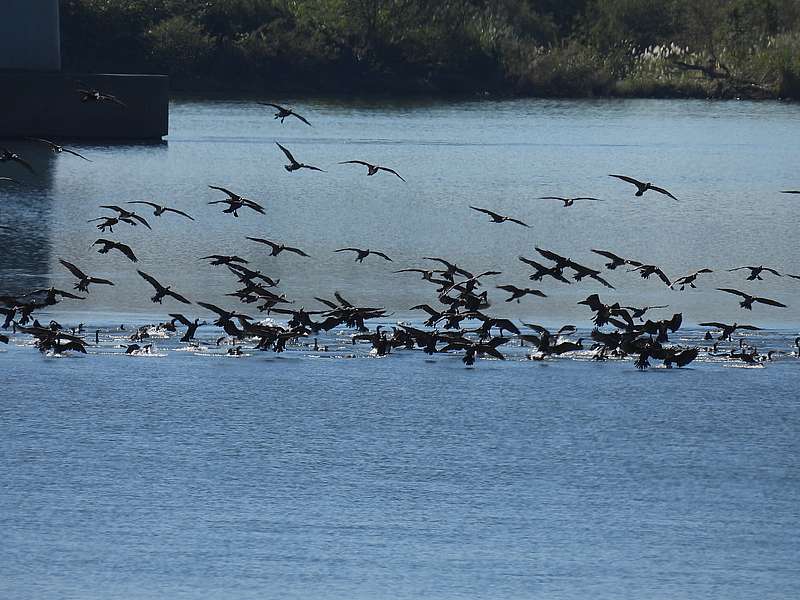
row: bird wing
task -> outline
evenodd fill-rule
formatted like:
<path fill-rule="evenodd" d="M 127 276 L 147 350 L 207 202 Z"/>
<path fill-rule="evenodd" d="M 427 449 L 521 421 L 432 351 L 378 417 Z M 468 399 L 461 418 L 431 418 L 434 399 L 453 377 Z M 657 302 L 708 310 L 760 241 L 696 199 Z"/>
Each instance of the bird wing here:
<path fill-rule="evenodd" d="M 707 327 L 712 327 L 722 329 L 726 327 L 727 327 L 727 325 L 723 323 L 715 322 L 704 322 L 697 325 Z M 739 328 L 743 328 L 743 326 L 739 326 Z"/>
<path fill-rule="evenodd" d="M 749 297 L 749 295 L 743 292 L 734 289 L 726 288 L 715 288 L 719 291 L 721 291 L 739 296 L 745 298 Z"/>
<path fill-rule="evenodd" d="M 535 247 L 535 250 L 546 259 L 559 263 L 566 261 L 567 259 L 551 251 L 537 247 Z"/>
<path fill-rule="evenodd" d="M 221 191 L 226 194 L 231 198 L 236 199 L 240 198 L 240 196 L 227 189 L 223 187 L 211 185 L 208 186 L 208 187 L 216 190 Z"/>
<path fill-rule="evenodd" d="M 376 251 L 371 251 L 371 254 L 374 254 L 383 258 L 388 261 L 393 262 L 391 258 L 389 256 L 382 252 Z"/>
<path fill-rule="evenodd" d="M 93 162 L 91 160 L 82 155 L 77 152 L 67 148 L 63 147 L 62 148 L 62 152 L 65 152 L 76 156 L 86 161 L 91 162 Z"/>
<path fill-rule="evenodd" d="M 259 102 L 258 104 L 266 106 L 269 106 L 281 111 L 286 111 L 287 109 L 279 105 L 272 103 Z"/>
<path fill-rule="evenodd" d="M 671 286 L 671 282 L 664 272 L 659 268 L 655 268 L 655 273 L 667 286 Z"/>
<path fill-rule="evenodd" d="M 249 199 L 241 198 L 240 200 L 244 205 L 261 214 L 265 214 L 264 207 L 257 203 Z"/>
<path fill-rule="evenodd" d="M 665 195 L 671 198 L 676 201 L 678 201 L 678 200 L 673 194 L 666 190 L 666 189 L 651 185 L 650 189 L 657 192 Z"/>
<path fill-rule="evenodd" d="M 139 262 L 133 251 L 130 247 L 124 244 L 116 242 L 112 242 L 113 247 L 117 248 L 121 252 L 134 263 Z"/>
<path fill-rule="evenodd" d="M 784 190 L 786 191 L 782 191 L 779 193 L 792 194 L 800 194 L 800 190 Z"/>
<path fill-rule="evenodd" d="M 134 204 L 142 204 L 150 206 L 156 209 L 158 209 L 161 207 L 157 204 L 152 202 L 146 201 L 129 201 L 125 203 Z"/>
<path fill-rule="evenodd" d="M 283 250 L 287 251 L 292 252 L 304 257 L 309 257 L 309 255 L 303 251 L 298 248 L 286 246 L 284 246 Z"/>
<path fill-rule="evenodd" d="M 137 270 L 138 274 L 149 283 L 158 291 L 164 290 L 164 286 L 163 286 L 154 278 L 141 270 Z"/>
<path fill-rule="evenodd" d="M 577 198 L 573 198 L 573 200 L 584 200 L 599 201 L 603 201 L 605 200 L 594 197 L 575 197 Z"/>
<path fill-rule="evenodd" d="M 100 278 L 90 277 L 89 280 L 90 283 L 98 284 L 102 284 L 114 286 L 115 284 L 109 280 Z"/>
<path fill-rule="evenodd" d="M 470 208 L 476 211 L 484 213 L 494 218 L 494 217 L 498 218 L 502 218 L 502 216 L 490 210 L 473 206 L 470 205 Z"/>
<path fill-rule="evenodd" d="M 338 291 L 334 291 L 334 295 L 338 302 L 343 306 L 349 308 L 354 306 L 342 296 L 341 295 Z"/>
<path fill-rule="evenodd" d="M 591 249 L 591 253 L 592 252 L 610 259 L 612 260 L 625 262 L 625 259 L 618 256 L 611 252 L 601 250 Z"/>
<path fill-rule="evenodd" d="M 565 202 L 569 200 L 569 199 L 564 197 L 550 196 L 546 196 L 544 197 L 539 197 L 539 199 L 552 199 L 559 200 L 563 202 Z"/>
<path fill-rule="evenodd" d="M 324 170 L 318 167 L 311 165 L 302 164 L 300 168 L 305 168 L 311 170 L 322 172 L 326 172 Z"/>
<path fill-rule="evenodd" d="M 178 321 L 182 324 L 186 326 L 189 326 L 193 324 L 188 318 L 183 315 L 179 313 L 170 313 L 167 315 Z"/>
<path fill-rule="evenodd" d="M 638 187 L 644 185 L 644 183 L 637 180 L 631 177 L 626 176 L 622 175 L 613 174 L 609 174 L 609 176 L 614 177 L 632 184 Z"/>
<path fill-rule="evenodd" d="M 76 277 L 80 279 L 84 279 L 87 278 L 87 275 L 81 271 L 78 267 L 71 263 L 62 259 L 59 259 L 59 262 L 66 268 Z"/>
<path fill-rule="evenodd" d="M 288 149 L 283 146 L 279 143 L 276 142 L 277 145 L 282 151 L 290 162 L 295 165 L 299 164 Z"/>
<path fill-rule="evenodd" d="M 749 325 L 737 325 L 737 329 L 751 330 L 755 331 L 759 331 L 762 329 L 760 328 L 755 326 Z"/>
<path fill-rule="evenodd" d="M 100 208 L 104 208 L 112 210 L 117 212 L 120 214 L 124 214 L 130 211 L 128 211 L 116 205 L 101 205 Z"/>
<path fill-rule="evenodd" d="M 752 271 L 752 267 L 744 266 L 739 267 L 730 269 L 727 269 L 728 272 L 732 272 L 740 270 L 751 269 Z"/>
<path fill-rule="evenodd" d="M 171 296 L 177 300 L 185 304 L 191 304 L 191 302 L 183 296 L 171 290 L 166 290 L 166 294 Z"/>
<path fill-rule="evenodd" d="M 501 289 L 513 294 L 519 292 L 523 291 L 522 289 L 510 284 L 505 284 L 507 285 L 500 285 L 496 286 L 497 289 Z"/>
<path fill-rule="evenodd" d="M 609 282 L 599 275 L 594 273 L 589 273 L 589 277 L 599 282 L 606 287 L 610 289 L 615 289 L 615 287 L 609 283 Z"/>
<path fill-rule="evenodd" d="M 768 298 L 756 297 L 755 296 L 754 301 L 764 304 L 777 307 L 787 307 L 786 305 L 780 302 Z"/>
<path fill-rule="evenodd" d="M 194 221 L 195 219 L 188 214 L 180 210 L 168 207 L 165 207 L 164 210 L 166 212 L 172 212 L 183 216 L 189 219 Z"/>
<path fill-rule="evenodd" d="M 311 124 L 307 119 L 300 115 L 292 111 L 291 111 L 290 115 L 294 116 L 301 121 L 310 126 L 311 126 Z"/>
<path fill-rule="evenodd" d="M 85 297 L 79 296 L 65 291 L 59 290 L 55 290 L 55 293 L 61 296 L 66 298 L 77 299 L 81 299 L 81 300 L 85 299 Z"/>
<path fill-rule="evenodd" d="M 406 180 L 397 172 L 393 169 L 387 167 L 379 166 L 376 169 L 385 171 L 395 175 L 396 176 L 400 179 L 405 182 Z"/>
<path fill-rule="evenodd" d="M 372 167 L 373 165 L 364 161 L 358 160 L 349 160 L 347 161 L 342 161 L 338 163 L 341 164 L 356 164 L 363 165 L 368 167 Z"/>
<path fill-rule="evenodd" d="M 198 301 L 197 304 L 223 317 L 224 317 L 230 314 L 229 312 L 222 309 L 212 304 Z"/>
<path fill-rule="evenodd" d="M 141 216 L 136 214 L 131 214 L 131 218 L 136 220 L 140 222 L 145 225 L 148 229 L 152 229 L 148 222 L 142 217 Z"/>
<path fill-rule="evenodd" d="M 765 271 L 767 271 L 777 276 L 781 276 L 783 275 L 776 270 L 771 268 L 765 267 L 762 269 Z"/>
<path fill-rule="evenodd" d="M 20 164 L 30 172 L 30 173 L 35 174 L 35 170 L 33 168 L 28 162 L 17 155 L 14 155 L 12 158 L 13 161 L 18 163 Z"/>
<path fill-rule="evenodd" d="M 267 245 L 271 247 L 273 249 L 277 249 L 279 245 L 269 240 L 261 238 L 257 238 L 246 236 L 246 239 Z"/>
<path fill-rule="evenodd" d="M 328 300 L 317 297 L 315 297 L 316 300 L 334 310 L 339 308 L 336 304 Z"/>
<path fill-rule="evenodd" d="M 334 252 L 342 252 L 346 251 L 361 252 L 361 250 L 357 248 L 348 247 L 346 248 L 342 248 L 334 250 Z"/>
<path fill-rule="evenodd" d="M 515 218 L 507 217 L 506 220 L 510 222 L 516 223 L 529 228 L 530 226 L 524 222 Z"/>

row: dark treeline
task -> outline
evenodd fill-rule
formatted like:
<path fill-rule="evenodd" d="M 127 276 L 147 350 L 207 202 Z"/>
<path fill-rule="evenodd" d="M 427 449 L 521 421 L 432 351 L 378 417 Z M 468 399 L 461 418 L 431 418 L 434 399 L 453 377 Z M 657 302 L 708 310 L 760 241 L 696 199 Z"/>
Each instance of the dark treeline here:
<path fill-rule="evenodd" d="M 72 71 L 165 72 L 172 76 L 174 88 L 202 90 L 325 92 L 476 92 L 552 96 L 622 95 L 725 97 L 800 97 L 800 0 L 445 0 L 434 2 L 422 0 L 61 0 L 63 65 Z"/>

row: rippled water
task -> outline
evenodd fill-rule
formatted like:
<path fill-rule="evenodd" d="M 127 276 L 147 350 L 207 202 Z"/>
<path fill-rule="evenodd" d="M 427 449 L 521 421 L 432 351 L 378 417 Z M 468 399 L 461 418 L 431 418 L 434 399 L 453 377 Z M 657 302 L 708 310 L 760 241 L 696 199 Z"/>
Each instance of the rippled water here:
<path fill-rule="evenodd" d="M 776 192 L 800 187 L 796 166 L 798 108 L 791 104 L 634 101 L 544 101 L 387 104 L 288 100 L 314 124 L 278 123 L 252 101 L 175 101 L 168 143 L 73 146 L 94 162 L 38 152 L 31 143 L 15 143 L 41 174 L 35 180 L 3 163 L 0 174 L 21 178 L 23 185 L 0 185 L 0 234 L 0 288 L 13 294 L 37 286 L 71 287 L 58 257 L 117 283 L 113 288 L 95 287 L 85 302 L 64 301 L 42 317 L 103 332 L 87 356 L 42 357 L 21 334 L 0 349 L 4 397 L 0 402 L 0 528 L 0 595 L 16 598 L 546 598 L 792 598 L 799 584 L 797 386 L 800 361 L 785 355 L 753 368 L 705 353 L 687 369 L 636 371 L 630 361 L 593 362 L 588 353 L 544 362 L 527 361 L 525 349 L 508 344 L 508 361 L 483 361 L 466 370 L 457 355 L 433 357 L 402 351 L 378 359 L 340 330 L 319 339 L 327 351 L 296 344 L 280 355 L 243 349 L 245 356 L 229 357 L 214 328 L 200 328 L 200 349 L 154 335 L 152 355 L 124 356 L 131 328 L 177 311 L 209 319 L 198 307 L 149 303 L 151 291 L 122 256 L 89 251 L 98 232 L 85 221 L 105 213 L 97 206 L 141 199 L 170 204 L 197 218 L 149 217 L 154 231 L 122 225 L 107 237 L 130 243 L 141 260 L 138 266 L 193 299 L 230 306 L 231 276 L 196 259 L 206 254 L 236 252 L 281 281 L 280 290 L 309 309 L 336 290 L 360 304 L 383 306 L 393 313 L 384 323 L 421 318 L 408 308 L 434 299 L 430 286 L 394 268 L 424 264 L 421 256 L 445 256 L 475 271 L 492 268 L 504 273 L 488 283 L 494 314 L 552 325 L 573 322 L 587 338 L 590 314 L 575 303 L 593 292 L 628 305 L 670 304 L 660 315 L 683 312 L 685 325 L 673 341 L 701 345 L 700 321 L 748 322 L 768 329 L 745 338 L 760 349 L 793 349 L 800 281 L 768 276 L 753 284 L 723 269 L 754 263 L 800 274 L 796 244 L 798 198 Z M 683 294 L 625 271 L 606 272 L 615 292 L 592 283 L 540 285 L 549 297 L 505 304 L 493 284 L 530 285 L 518 255 L 533 256 L 538 244 L 595 267 L 604 262 L 588 250 L 599 247 L 661 266 L 673 277 L 707 266 L 717 271 Z M 227 186 L 265 204 L 268 215 L 225 216 L 206 202 L 220 198 L 207 184 Z M 751 315 L 714 287 L 735 287 L 782 300 L 790 309 L 756 306 Z M 631 187 L 606 176 L 620 171 L 670 188 L 680 203 L 658 196 L 633 197 Z M 282 240 L 312 255 L 269 257 L 245 235 Z M 328 173 L 286 173 L 275 140 Z M 362 158 L 395 167 L 409 183 L 385 174 L 367 178 L 362 168 L 336 162 Z M 467 206 L 485 206 L 526 220 L 533 228 L 492 224 Z M 362 264 L 332 250 L 345 245 L 384 250 L 395 262 L 368 259 Z M 538 195 L 596 195 L 606 201 L 565 208 Z"/>

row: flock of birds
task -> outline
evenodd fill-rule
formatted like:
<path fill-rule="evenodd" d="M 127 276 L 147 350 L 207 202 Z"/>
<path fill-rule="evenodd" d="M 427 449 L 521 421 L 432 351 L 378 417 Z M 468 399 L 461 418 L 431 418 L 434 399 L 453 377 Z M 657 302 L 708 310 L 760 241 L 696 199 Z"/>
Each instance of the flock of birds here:
<path fill-rule="evenodd" d="M 510 343 L 532 349 L 525 357 L 535 361 L 582 351 L 595 360 L 632 357 L 637 368 L 646 370 L 654 359 L 667 367 L 688 365 L 702 353 L 757 365 L 780 354 L 800 358 L 800 337 L 794 340 L 794 348 L 772 349 L 764 353 L 744 339 L 732 340 L 736 332 L 761 330 L 752 324 L 710 322 L 698 323 L 707 329 L 704 338 L 708 346 L 671 344 L 669 336 L 678 331 L 684 321 L 680 313 L 656 321 L 646 317 L 650 311 L 669 308 L 665 305 L 637 307 L 605 302 L 595 293 L 577 303 L 592 311 L 591 345 L 585 346 L 574 325 L 566 325 L 553 332 L 536 323 L 515 324 L 511 319 L 491 317 L 488 290 L 480 291 L 486 277 L 501 275 L 497 270 L 475 273 L 443 257 L 423 257 L 424 265 L 398 269 L 394 273 L 415 273 L 430 285 L 436 301 L 410 307 L 427 315 L 421 327 L 402 322 L 392 326 L 378 325 L 371 331 L 366 322 L 390 317 L 384 307 L 359 306 L 335 291 L 332 298 L 316 298 L 321 307 L 315 311 L 293 306 L 294 302 L 276 291 L 280 281 L 249 267 L 249 261 L 237 255 L 211 254 L 201 258 L 213 266 L 227 268 L 238 288 L 229 295 L 267 315 L 277 315 L 286 322 L 255 318 L 243 312 L 200 301 L 195 304 L 216 315 L 211 323 L 175 311 L 162 323 L 136 328 L 124 345 L 126 354 L 152 353 L 152 344 L 141 344 L 154 334 L 170 336 L 184 328 L 179 341 L 187 345 L 212 344 L 195 338 L 199 328 L 210 324 L 222 330 L 214 345 L 229 344 L 228 354 L 242 354 L 242 347 L 282 353 L 289 345 L 311 347 L 310 337 L 315 351 L 325 350 L 317 338 L 340 327 L 355 330 L 349 341 L 371 345 L 371 352 L 383 357 L 397 350 L 422 350 L 425 354 L 461 353 L 464 364 L 471 365 L 481 356 L 504 360 L 503 347 Z M 86 353 L 91 344 L 83 325 L 67 329 L 53 319 L 45 326 L 34 316 L 65 299 L 83 300 L 93 286 L 114 286 L 111 280 L 93 276 L 73 262 L 61 258 L 59 262 L 75 279 L 72 292 L 52 287 L 18 295 L 0 294 L 0 316 L 5 317 L 1 329 L 31 337 L 41 353 Z M 519 260 L 533 270 L 528 279 L 534 282 L 550 280 L 566 284 L 588 278 L 615 290 L 603 273 L 623 267 L 645 279 L 655 276 L 671 289 L 695 288 L 700 277 L 714 272 L 707 267 L 671 280 L 660 267 L 600 249 L 590 250 L 607 261 L 600 269 L 585 265 L 547 249 L 536 247 L 537 258 L 519 256 Z M 90 220 L 102 234 L 122 225 L 151 227 L 149 219 L 135 211 L 136 206 L 148 207 L 154 217 L 173 215 L 194 221 L 187 212 L 157 203 L 137 200 L 120 205 L 100 205 L 108 213 Z M 225 195 L 208 205 L 226 205 L 222 212 L 238 219 L 243 210 L 265 215 L 264 207 L 256 201 L 216 184 L 208 187 Z M 138 268 L 136 273 L 153 289 L 152 302 L 160 304 L 166 299 L 190 306 L 193 301 Z M 785 303 L 732 288 L 716 288 L 721 292 L 737 296 L 741 308 L 751 312 L 755 304 L 786 309 Z M 139 262 L 133 247 L 101 236 L 92 244 L 101 255 L 116 251 L 133 263 Z M 727 271 L 747 271 L 746 281 L 763 281 L 762 275 L 800 279 L 800 275 L 784 273 L 762 265 L 742 265 Z M 678 201 L 668 189 L 624 175 L 609 175 L 636 187 L 636 197 L 651 191 Z M 509 294 L 504 302 L 520 302 L 525 296 L 548 297 L 544 291 L 505 283 L 495 287 Z M 77 90 L 84 103 L 112 103 L 124 109 L 126 104 L 114 96 L 83 86 Z M 302 249 L 264 238 L 246 237 L 248 241 L 267 247 L 271 257 L 286 252 L 308 257 Z M 7 163 L 35 174 L 32 165 L 16 152 L 0 146 L 0 165 Z M 343 247 L 333 252 L 354 254 L 359 263 L 371 256 L 393 263 L 386 253 L 367 248 Z M 524 221 L 483 207 L 469 206 L 497 224 L 508 223 L 529 227 Z M 366 166 L 368 177 L 384 172 L 406 181 L 395 169 L 361 160 L 350 160 L 339 163 Z M 319 167 L 298 162 L 287 147 L 276 144 L 289 163 L 283 166 L 290 173 L 301 169 L 324 171 Z M 310 126 L 310 121 L 290 108 L 268 103 L 281 123 L 291 117 Z M 31 137 L 57 154 L 67 153 L 89 162 L 87 157 L 49 140 Z M 542 196 L 546 200 L 559 200 L 566 209 L 576 202 L 602 202 L 601 198 Z M 19 183 L 11 176 L 1 176 L 0 185 Z M 10 343 L 8 335 L 0 334 L 0 343 Z M 94 345 L 100 344 L 100 330 L 95 332 Z M 800 194 L 800 190 L 783 190 L 787 194 Z"/>

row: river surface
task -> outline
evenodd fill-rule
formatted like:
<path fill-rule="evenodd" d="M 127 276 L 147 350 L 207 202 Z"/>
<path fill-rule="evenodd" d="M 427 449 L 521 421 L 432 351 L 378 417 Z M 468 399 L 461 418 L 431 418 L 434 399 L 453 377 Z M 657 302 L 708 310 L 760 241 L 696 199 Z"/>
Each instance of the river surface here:
<path fill-rule="evenodd" d="M 57 262 L 60 257 L 117 285 L 92 287 L 86 301 L 67 300 L 36 316 L 72 327 L 83 322 L 91 342 L 88 355 L 43 356 L 22 333 L 0 347 L 0 529 L 0 599 L 305 598 L 564 598 L 794 598 L 800 583 L 799 360 L 790 355 L 800 322 L 800 280 L 768 274 L 753 283 L 733 267 L 759 264 L 800 276 L 797 238 L 800 196 L 778 192 L 800 189 L 798 105 L 777 103 L 627 100 L 565 101 L 359 102 L 283 98 L 313 123 L 279 122 L 253 100 L 174 100 L 169 139 L 159 144 L 70 144 L 92 161 L 48 153 L 31 141 L 12 144 L 38 171 L 35 177 L 5 162 L 0 171 L 20 183 L 0 182 L 0 235 L 0 293 L 17 294 L 43 286 L 72 290 L 73 277 Z M 484 360 L 466 369 L 459 356 L 400 351 L 378 358 L 342 328 L 274 354 L 243 345 L 243 356 L 230 356 L 217 328 L 201 327 L 197 348 L 150 329 L 151 354 L 125 356 L 131 330 L 177 312 L 211 321 L 212 313 L 170 300 L 155 305 L 137 267 L 193 300 L 256 312 L 224 295 L 236 289 L 230 272 L 197 259 L 211 253 L 238 254 L 275 279 L 294 305 L 316 310 L 337 291 L 356 304 L 386 307 L 385 326 L 425 318 L 411 306 L 437 302 L 433 286 L 398 268 L 433 266 L 424 256 L 442 256 L 474 272 L 503 271 L 485 280 L 494 315 L 556 327 L 571 322 L 588 339 L 591 313 L 576 303 L 592 293 L 628 306 L 670 305 L 648 314 L 660 319 L 682 312 L 684 325 L 672 342 L 707 347 L 700 321 L 743 322 L 764 328 L 743 338 L 751 346 L 785 352 L 772 361 L 749 366 L 724 356 L 741 337 L 682 369 L 637 371 L 630 360 L 593 361 L 590 349 L 544 362 L 527 360 L 531 350 L 507 343 L 506 361 Z M 592 247 L 660 266 L 672 279 L 704 267 L 714 269 L 683 293 L 624 269 L 603 272 L 615 291 L 591 281 L 533 283 L 518 255 L 535 258 L 537 245 L 599 269 L 605 262 Z M 188 212 L 196 221 L 131 204 L 153 227 L 120 225 L 101 235 L 89 221 L 130 200 L 149 200 Z M 207 203 L 225 197 L 207 185 L 225 186 L 265 205 L 265 216 L 243 209 L 238 219 Z M 98 236 L 121 241 L 133 247 L 140 263 L 89 249 Z M 669 189 L 679 201 L 649 191 L 642 197 L 608 173 L 627 174 Z M 720 286 L 782 301 L 788 309 L 757 304 L 750 313 Z M 285 253 L 275 258 L 244 236 L 268 238 L 303 249 L 311 258 Z M 495 286 L 509 283 L 548 294 L 507 303 Z M 336 163 L 355 158 L 394 167 L 407 182 L 384 172 L 368 178 L 364 167 Z M 349 246 L 384 251 L 394 262 L 370 255 L 362 264 L 333 249 Z M 298 159 L 326 170 L 287 173 L 278 141 Z M 494 223 L 468 206 L 487 207 L 530 224 Z M 547 195 L 601 197 L 565 208 Z"/>

